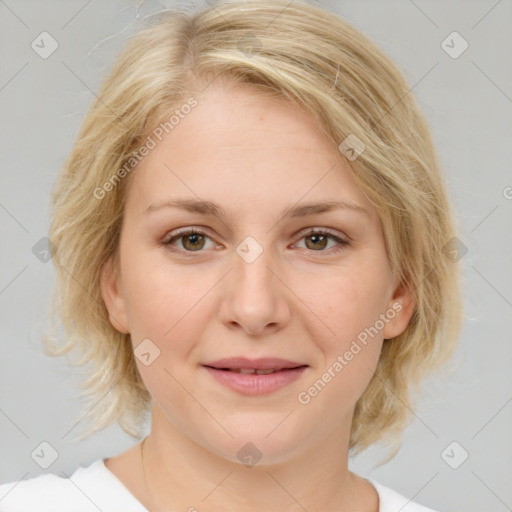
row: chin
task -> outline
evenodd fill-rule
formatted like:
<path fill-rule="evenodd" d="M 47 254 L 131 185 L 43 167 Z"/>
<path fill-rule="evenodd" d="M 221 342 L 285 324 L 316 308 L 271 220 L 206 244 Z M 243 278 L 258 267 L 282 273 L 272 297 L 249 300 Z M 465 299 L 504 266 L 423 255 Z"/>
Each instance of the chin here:
<path fill-rule="evenodd" d="M 221 437 L 217 437 L 217 441 L 213 447 L 210 437 L 207 448 L 217 455 L 229 461 L 249 467 L 273 465 L 288 462 L 304 451 L 307 446 L 307 440 L 312 438 L 304 430 L 300 431 L 282 428 L 284 424 L 274 423 L 272 428 L 255 428 L 254 422 L 248 422 L 245 429 L 240 427 L 235 431 L 228 428 L 234 437 L 229 437 L 225 432 Z"/>

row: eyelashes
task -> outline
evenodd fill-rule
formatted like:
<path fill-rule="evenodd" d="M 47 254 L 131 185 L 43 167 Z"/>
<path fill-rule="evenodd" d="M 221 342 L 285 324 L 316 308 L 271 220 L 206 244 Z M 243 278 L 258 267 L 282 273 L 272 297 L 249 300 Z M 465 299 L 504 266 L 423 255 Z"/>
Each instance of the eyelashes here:
<path fill-rule="evenodd" d="M 212 239 L 206 233 L 200 230 L 196 229 L 184 229 L 186 230 L 179 231 L 162 243 L 167 246 L 173 246 L 174 242 L 181 238 L 186 239 L 186 237 L 195 238 L 192 244 L 196 243 L 197 245 L 197 240 L 205 239 L 205 238 Z M 199 250 L 186 250 L 182 242 L 183 251 L 188 252 L 205 252 L 200 250 L 204 247 L 199 247 Z M 186 242 L 190 242 L 190 238 L 189 240 Z"/>
<path fill-rule="evenodd" d="M 349 245 L 348 241 L 336 235 L 328 230 L 322 229 L 311 229 L 306 233 L 301 236 L 300 240 L 309 238 L 313 238 L 320 241 L 320 245 L 317 245 L 317 249 L 310 249 L 314 252 L 328 252 L 322 250 L 318 250 L 318 248 L 323 249 L 324 247 L 322 243 L 329 240 L 334 241 L 339 245 L 334 247 L 334 251 L 331 251 L 332 247 L 328 251 L 334 252 L 341 250 L 345 246 Z M 318 243 L 315 241 L 314 245 Z"/>
<path fill-rule="evenodd" d="M 204 252 L 207 244 L 206 239 L 212 241 L 211 247 L 215 247 L 216 245 L 208 234 L 200 229 L 192 228 L 184 228 L 173 233 L 162 241 L 162 245 L 167 247 L 174 252 L 178 252 L 192 255 L 194 252 Z M 312 253 L 324 253 L 331 254 L 340 251 L 350 243 L 327 229 L 319 229 L 315 228 L 303 233 L 299 241 L 305 239 L 311 242 L 310 246 L 305 249 Z M 325 248 L 329 245 L 329 241 L 333 241 L 338 245 L 334 247 Z M 174 244 L 181 239 L 181 249 Z"/>

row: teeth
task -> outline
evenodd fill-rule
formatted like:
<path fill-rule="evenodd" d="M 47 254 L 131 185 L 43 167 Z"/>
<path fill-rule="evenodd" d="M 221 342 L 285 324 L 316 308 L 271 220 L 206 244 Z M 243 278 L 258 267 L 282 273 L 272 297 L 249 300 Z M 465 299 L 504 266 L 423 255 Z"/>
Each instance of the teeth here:
<path fill-rule="evenodd" d="M 268 370 L 256 370 L 256 373 L 259 375 L 264 375 L 272 373 L 279 370 L 266 369 Z"/>
<path fill-rule="evenodd" d="M 247 374 L 252 374 L 256 373 L 256 370 L 254 369 L 245 369 L 241 368 L 240 370 L 239 368 L 238 373 Z M 237 370 L 233 370 L 236 371 Z"/>

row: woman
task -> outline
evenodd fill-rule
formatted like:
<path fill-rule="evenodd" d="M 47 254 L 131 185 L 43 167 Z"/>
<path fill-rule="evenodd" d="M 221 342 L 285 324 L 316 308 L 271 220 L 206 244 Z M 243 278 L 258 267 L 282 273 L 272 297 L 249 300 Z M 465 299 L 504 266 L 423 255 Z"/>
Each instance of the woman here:
<path fill-rule="evenodd" d="M 372 480 L 361 477 L 348 470 L 348 457 L 379 441 L 394 439 L 393 456 L 409 414 L 410 394 L 423 377 L 451 356 L 461 320 L 456 268 L 448 254 L 455 232 L 439 166 L 425 120 L 399 71 L 367 38 L 332 13 L 305 3 L 264 0 L 221 3 L 196 13 L 168 12 L 129 41 L 102 87 L 55 186 L 53 219 L 50 238 L 57 248 L 54 258 L 58 271 L 58 311 L 68 335 L 64 344 L 48 339 L 47 353 L 59 356 L 76 348 L 93 370 L 83 389 L 92 406 L 108 394 L 108 399 L 89 409 L 90 434 L 118 421 L 124 430 L 140 440 L 146 412 L 151 412 L 151 433 L 128 451 L 77 469 L 69 480 L 51 474 L 0 487 L 0 510 L 98 510 L 108 511 L 211 510 L 349 510 L 354 512 L 431 511 Z"/>

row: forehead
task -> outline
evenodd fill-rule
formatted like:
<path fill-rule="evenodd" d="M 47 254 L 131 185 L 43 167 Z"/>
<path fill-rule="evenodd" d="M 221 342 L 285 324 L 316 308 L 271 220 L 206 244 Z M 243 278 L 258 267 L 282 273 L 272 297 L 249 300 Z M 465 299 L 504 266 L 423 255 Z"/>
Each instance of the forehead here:
<path fill-rule="evenodd" d="M 194 95 L 198 104 L 172 128 L 138 166 L 131 195 L 139 195 L 142 202 L 165 200 L 174 195 L 213 199 L 220 203 L 239 201 L 240 206 L 257 204 L 267 209 L 275 203 L 323 200 L 328 193 L 330 200 L 337 197 L 361 204 L 371 209 L 371 204 L 350 177 L 338 150 L 306 112 L 282 100 L 265 95 L 250 86 L 220 82 L 211 85 L 203 92 Z"/>
<path fill-rule="evenodd" d="M 226 81 L 219 83 L 215 82 L 195 96 L 198 104 L 173 131 L 175 145 L 185 144 L 187 148 L 210 148 L 214 146 L 218 152 L 233 153 L 239 148 L 248 151 L 260 152 L 267 150 L 274 151 L 331 152 L 335 151 L 327 141 L 319 128 L 306 112 L 280 98 L 273 97 L 259 88 L 246 84 L 235 84 Z"/>

